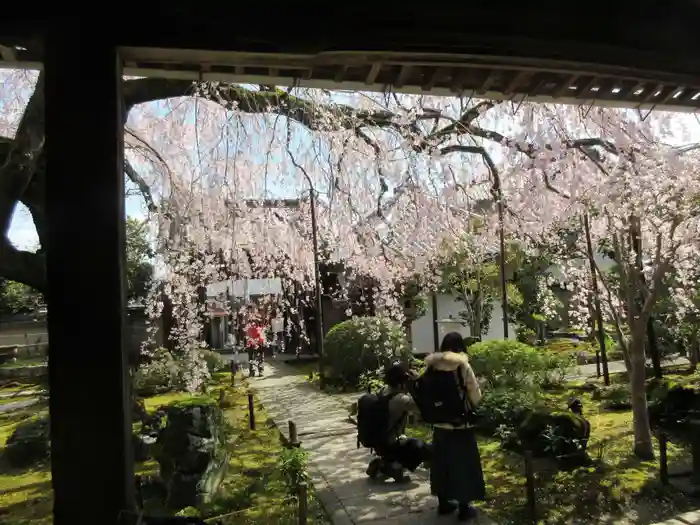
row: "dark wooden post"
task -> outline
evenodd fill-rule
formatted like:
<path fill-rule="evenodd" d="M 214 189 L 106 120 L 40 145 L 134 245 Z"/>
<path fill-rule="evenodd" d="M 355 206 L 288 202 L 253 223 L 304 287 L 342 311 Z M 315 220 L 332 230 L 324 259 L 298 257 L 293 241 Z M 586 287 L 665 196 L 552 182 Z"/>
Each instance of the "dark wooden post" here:
<path fill-rule="evenodd" d="M 308 521 L 308 487 L 305 482 L 301 482 L 298 486 L 298 525 L 307 525 Z"/>
<path fill-rule="evenodd" d="M 433 336 L 434 352 L 439 352 L 440 343 L 438 321 L 438 309 L 437 292 L 433 292 L 431 295 L 432 319 L 433 332 Z"/>
<path fill-rule="evenodd" d="M 700 484 L 700 421 L 696 420 L 690 421 L 691 435 L 692 468 L 691 482 L 695 484 Z"/>
<path fill-rule="evenodd" d="M 298 434 L 296 425 L 292 420 L 288 421 L 289 439 L 289 447 L 300 448 L 300 443 L 298 439 Z"/>
<path fill-rule="evenodd" d="M 660 465 L 659 471 L 660 481 L 662 485 L 668 485 L 669 483 L 668 465 L 667 448 L 667 434 L 662 430 L 658 430 L 657 436 L 659 443 L 659 457 Z"/>
<path fill-rule="evenodd" d="M 254 395 L 251 391 L 248 394 L 249 424 L 249 428 L 252 430 L 256 430 L 255 410 L 254 399 Z"/>
<path fill-rule="evenodd" d="M 537 518 L 536 489 L 535 482 L 534 469 L 532 452 L 529 449 L 524 452 L 525 467 L 526 487 L 527 505 L 528 513 L 531 519 L 532 523 L 537 524 Z"/>
<path fill-rule="evenodd" d="M 65 16 L 51 21 L 45 44 L 45 70 L 39 83 L 41 88 L 45 77 L 46 224 L 49 231 L 42 232 L 41 241 L 46 249 L 49 351 L 50 412 L 51 416 L 53 507 L 55 525 L 74 525 L 88 522 L 115 525 L 121 513 L 135 511 L 135 490 L 131 433 L 131 408 L 130 383 L 124 332 L 125 298 L 125 235 L 123 129 L 125 117 L 122 101 L 122 70 L 115 43 L 110 38 L 112 32 L 76 17 Z M 40 119 L 44 111 L 43 105 L 32 108 Z M 100 460 L 99 468 L 94 468 L 97 456 Z M 87 413 L 92 423 L 85 424 Z"/>

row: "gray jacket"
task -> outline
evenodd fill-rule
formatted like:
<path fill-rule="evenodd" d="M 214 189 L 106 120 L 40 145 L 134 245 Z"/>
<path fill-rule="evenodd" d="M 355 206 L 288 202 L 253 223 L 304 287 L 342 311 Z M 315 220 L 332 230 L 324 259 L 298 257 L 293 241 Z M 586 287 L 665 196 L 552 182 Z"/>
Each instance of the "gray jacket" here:
<path fill-rule="evenodd" d="M 381 395 L 388 395 L 395 394 L 393 398 L 389 401 L 389 442 L 393 442 L 399 439 L 405 433 L 407 418 L 408 414 L 418 414 L 418 409 L 411 395 L 402 390 L 396 390 L 387 386 L 382 390 Z"/>

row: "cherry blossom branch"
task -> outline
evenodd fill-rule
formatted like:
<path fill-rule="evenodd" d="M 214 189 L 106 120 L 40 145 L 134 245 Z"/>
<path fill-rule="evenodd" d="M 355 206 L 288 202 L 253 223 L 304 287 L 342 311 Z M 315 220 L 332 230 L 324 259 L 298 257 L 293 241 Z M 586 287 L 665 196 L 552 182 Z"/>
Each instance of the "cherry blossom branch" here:
<path fill-rule="evenodd" d="M 149 186 L 143 178 L 126 158 L 124 160 L 124 170 L 130 180 L 138 186 L 140 194 L 141 194 L 145 201 L 149 211 L 153 212 L 157 211 L 158 207 L 155 203 Z"/>

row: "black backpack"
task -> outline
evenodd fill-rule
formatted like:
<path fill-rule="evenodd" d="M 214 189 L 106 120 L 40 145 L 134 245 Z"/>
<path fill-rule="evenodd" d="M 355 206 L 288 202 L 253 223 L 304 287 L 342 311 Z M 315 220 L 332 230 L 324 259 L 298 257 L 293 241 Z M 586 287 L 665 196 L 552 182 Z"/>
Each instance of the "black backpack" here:
<path fill-rule="evenodd" d="M 389 402 L 395 397 L 395 393 L 389 394 L 379 393 L 381 394 L 367 393 L 358 399 L 357 426 L 357 435 L 358 449 L 360 445 L 367 448 L 376 449 L 388 444 L 388 436 L 391 430 L 389 423 Z"/>
<path fill-rule="evenodd" d="M 420 411 L 423 421 L 431 425 L 440 424 L 462 425 L 476 421 L 474 411 L 469 408 L 466 386 L 459 369 L 452 371 L 442 371 L 429 367 L 421 377 L 417 379 L 413 386 L 413 397 Z"/>

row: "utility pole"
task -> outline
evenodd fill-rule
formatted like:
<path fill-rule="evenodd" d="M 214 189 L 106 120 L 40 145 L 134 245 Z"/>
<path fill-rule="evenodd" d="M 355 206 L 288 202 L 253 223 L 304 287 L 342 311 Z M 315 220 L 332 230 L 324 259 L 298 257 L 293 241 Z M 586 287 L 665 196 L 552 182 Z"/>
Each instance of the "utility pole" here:
<path fill-rule="evenodd" d="M 317 350 L 319 355 L 319 378 L 320 388 L 323 389 L 325 385 L 324 366 L 323 368 L 324 356 L 324 338 L 323 321 L 322 298 L 322 285 L 320 275 L 320 268 L 318 248 L 318 238 L 316 208 L 316 196 L 313 187 L 309 189 L 310 198 L 312 237 L 314 262 L 315 291 L 316 313 L 316 317 L 315 321 Z"/>

